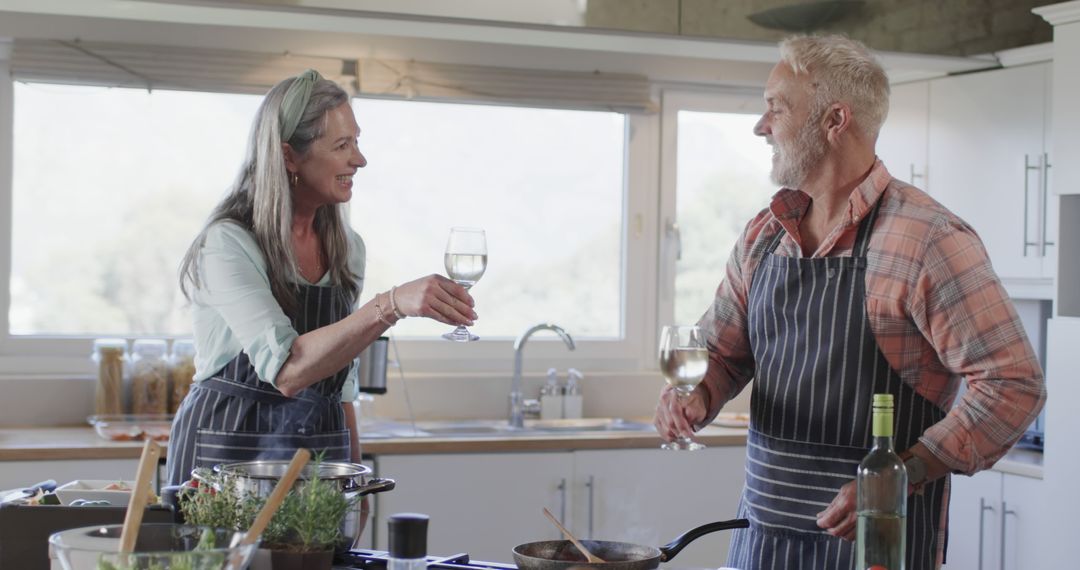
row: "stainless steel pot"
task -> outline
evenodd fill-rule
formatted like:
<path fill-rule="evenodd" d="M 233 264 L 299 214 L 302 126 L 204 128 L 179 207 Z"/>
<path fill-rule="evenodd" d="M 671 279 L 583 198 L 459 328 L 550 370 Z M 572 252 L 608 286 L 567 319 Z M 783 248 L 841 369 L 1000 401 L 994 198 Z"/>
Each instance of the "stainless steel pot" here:
<path fill-rule="evenodd" d="M 221 474 L 241 493 L 251 493 L 264 498 L 269 496 L 278 481 L 288 468 L 289 461 L 277 460 L 260 460 L 254 461 L 215 465 L 214 471 Z M 372 471 L 369 467 L 359 464 L 340 462 L 324 462 L 318 465 L 317 478 L 334 484 L 350 500 L 372 494 L 392 490 L 395 486 L 395 480 L 371 477 Z M 345 541 L 339 547 L 343 549 L 352 548 L 363 531 L 369 510 L 358 500 L 342 522 L 342 531 Z M 308 464 L 292 488 L 299 489 L 316 473 L 314 464 Z"/>

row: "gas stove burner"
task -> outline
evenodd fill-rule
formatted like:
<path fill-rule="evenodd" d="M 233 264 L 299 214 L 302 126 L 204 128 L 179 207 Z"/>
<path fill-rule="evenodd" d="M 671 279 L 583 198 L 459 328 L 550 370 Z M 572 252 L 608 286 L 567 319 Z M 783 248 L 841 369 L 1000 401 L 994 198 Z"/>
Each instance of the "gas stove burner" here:
<path fill-rule="evenodd" d="M 471 561 L 469 554 L 461 553 L 449 557 L 427 556 L 427 568 L 441 570 L 511 570 L 516 569 L 516 565 L 499 563 L 476 561 Z M 388 555 L 387 551 L 365 550 L 351 550 L 345 553 L 337 555 L 335 559 L 335 568 L 347 569 L 378 570 L 383 570 L 387 567 Z"/>

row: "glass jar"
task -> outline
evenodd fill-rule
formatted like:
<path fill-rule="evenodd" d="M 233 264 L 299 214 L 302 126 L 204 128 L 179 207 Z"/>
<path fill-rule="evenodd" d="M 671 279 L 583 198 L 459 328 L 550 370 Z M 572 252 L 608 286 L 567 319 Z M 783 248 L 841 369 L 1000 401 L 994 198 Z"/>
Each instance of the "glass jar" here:
<path fill-rule="evenodd" d="M 159 339 L 139 339 L 134 342 L 132 349 L 132 414 L 164 414 L 168 412 L 168 371 L 166 349 L 166 341 Z"/>
<path fill-rule="evenodd" d="M 195 347 L 192 339 L 175 339 L 172 345 L 172 350 L 169 359 L 170 394 L 169 413 L 176 413 L 181 403 L 190 390 L 195 372 L 194 358 L 195 354 Z"/>
<path fill-rule="evenodd" d="M 97 382 L 95 390 L 94 414 L 101 415 L 124 414 L 124 392 L 126 365 L 128 360 L 127 349 L 127 342 L 122 339 L 98 339 L 94 341 L 91 359 L 97 366 Z"/>

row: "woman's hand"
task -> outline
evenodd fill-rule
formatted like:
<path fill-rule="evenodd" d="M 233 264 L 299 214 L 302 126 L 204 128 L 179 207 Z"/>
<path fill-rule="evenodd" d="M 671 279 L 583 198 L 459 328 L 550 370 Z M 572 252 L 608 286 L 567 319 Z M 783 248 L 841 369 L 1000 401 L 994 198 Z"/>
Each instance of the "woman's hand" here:
<path fill-rule="evenodd" d="M 857 520 L 856 509 L 856 489 L 857 485 L 855 481 L 850 481 L 841 487 L 837 495 L 826 509 L 818 514 L 817 525 L 825 530 L 831 535 L 850 541 L 854 540 Z"/>
<path fill-rule="evenodd" d="M 446 324 L 472 326 L 478 317 L 473 308 L 475 302 L 464 287 L 441 275 L 433 274 L 404 284 L 395 288 L 394 299 L 398 310 L 407 316 L 417 316 L 430 318 Z"/>
<path fill-rule="evenodd" d="M 669 385 L 664 387 L 657 405 L 654 420 L 654 425 L 661 438 L 669 442 L 681 436 L 686 437 L 692 437 L 694 433 L 694 426 L 704 421 L 707 412 L 704 399 L 699 389 L 695 389 L 688 398 L 682 399 L 677 397 L 677 392 Z"/>

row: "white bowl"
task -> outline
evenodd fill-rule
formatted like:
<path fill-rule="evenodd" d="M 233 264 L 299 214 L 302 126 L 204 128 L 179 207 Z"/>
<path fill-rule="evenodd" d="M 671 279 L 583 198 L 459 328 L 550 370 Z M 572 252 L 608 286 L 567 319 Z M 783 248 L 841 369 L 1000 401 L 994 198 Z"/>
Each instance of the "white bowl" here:
<path fill-rule="evenodd" d="M 127 506 L 130 502 L 134 481 L 102 480 L 74 480 L 59 487 L 54 491 L 62 505 L 68 505 L 79 498 L 89 501 L 108 501 L 111 506 Z M 126 490 L 108 490 L 104 488 L 114 484 L 122 484 L 126 486 Z"/>

